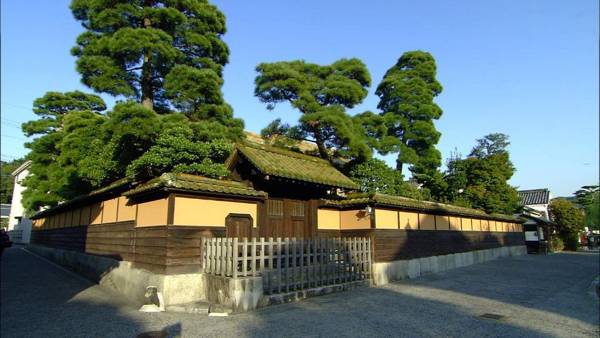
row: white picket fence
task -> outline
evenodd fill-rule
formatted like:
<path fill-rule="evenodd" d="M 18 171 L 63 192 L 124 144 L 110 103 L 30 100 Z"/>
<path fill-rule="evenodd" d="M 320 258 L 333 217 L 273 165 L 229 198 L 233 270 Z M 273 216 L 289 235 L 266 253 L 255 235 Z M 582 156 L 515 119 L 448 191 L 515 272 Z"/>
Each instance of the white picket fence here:
<path fill-rule="evenodd" d="M 251 276 L 263 278 L 263 288 L 265 293 L 271 294 L 306 289 L 328 285 L 338 284 L 370 279 L 371 271 L 371 238 L 355 237 L 349 238 L 323 238 L 309 239 L 283 238 L 242 238 L 203 238 L 203 255 L 202 259 L 204 272 L 215 275 L 235 278 Z"/>

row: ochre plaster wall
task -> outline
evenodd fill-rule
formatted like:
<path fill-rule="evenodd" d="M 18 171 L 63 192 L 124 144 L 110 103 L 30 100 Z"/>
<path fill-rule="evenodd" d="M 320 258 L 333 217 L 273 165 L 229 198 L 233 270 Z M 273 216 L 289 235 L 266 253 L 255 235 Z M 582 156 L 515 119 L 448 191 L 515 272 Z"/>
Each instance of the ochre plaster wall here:
<path fill-rule="evenodd" d="M 371 219 L 370 215 L 366 214 L 362 209 L 358 210 L 346 210 L 340 211 L 340 225 L 342 230 L 353 229 L 371 229 Z"/>
<path fill-rule="evenodd" d="M 232 213 L 243 214 L 251 214 L 253 221 L 253 226 L 256 227 L 257 223 L 257 204 L 252 202 L 246 202 L 230 201 L 191 197 L 175 196 L 174 225 L 221 226 L 225 227 L 225 220 L 228 214 Z M 141 208 L 138 212 L 138 222 L 141 215 Z"/>
<path fill-rule="evenodd" d="M 375 208 L 375 227 L 379 229 L 398 229 L 398 212 L 394 210 L 390 210 Z"/>
<path fill-rule="evenodd" d="M 136 210 L 137 206 L 134 204 L 128 205 L 129 201 L 127 197 L 123 196 L 122 196 L 118 198 L 118 208 L 117 221 L 128 221 L 135 220 L 136 216 Z"/>
<path fill-rule="evenodd" d="M 436 230 L 435 223 L 435 216 L 433 215 L 420 213 L 419 216 L 419 222 L 420 230 Z"/>
<path fill-rule="evenodd" d="M 168 199 L 167 197 L 159 199 L 138 204 L 138 215 L 136 223 L 136 226 L 141 227 L 146 226 L 163 225 L 167 225 Z"/>
<path fill-rule="evenodd" d="M 400 221 L 399 228 L 402 229 L 410 229 L 417 230 L 419 226 L 419 215 L 418 213 L 401 211 L 400 213 L 399 211 L 399 223 Z"/>
<path fill-rule="evenodd" d="M 317 213 L 317 217 L 318 229 L 327 230 L 340 230 L 340 210 L 322 209 L 318 209 Z"/>

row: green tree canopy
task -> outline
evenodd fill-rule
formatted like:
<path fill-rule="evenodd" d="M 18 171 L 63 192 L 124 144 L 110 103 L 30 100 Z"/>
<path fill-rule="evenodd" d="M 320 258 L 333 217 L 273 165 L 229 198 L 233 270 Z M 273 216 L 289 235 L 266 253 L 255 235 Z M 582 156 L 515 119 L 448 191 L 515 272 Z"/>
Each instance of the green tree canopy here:
<path fill-rule="evenodd" d="M 89 190 L 91 185 L 81 176 L 79 164 L 88 154 L 90 144 L 95 138 L 95 134 L 105 118 L 101 113 L 107 108 L 100 96 L 75 91 L 62 93 L 58 92 L 49 92 L 34 101 L 32 110 L 41 118 L 23 124 L 22 129 L 27 136 L 37 136 L 33 141 L 26 144 L 30 151 L 26 158 L 33 162 L 29 170 L 30 174 L 24 181 L 25 190 L 23 194 L 23 203 L 27 210 L 33 211 L 43 206 L 53 206 L 63 200 L 74 197 Z"/>
<path fill-rule="evenodd" d="M 0 161 L 0 203 L 9 204 L 11 203 L 12 199 L 14 180 L 11 175 L 13 171 L 17 169 L 17 168 L 26 161 L 23 159 L 16 159 L 9 162 L 4 161 Z"/>
<path fill-rule="evenodd" d="M 82 76 L 82 82 L 97 91 L 114 95 L 122 95 L 130 99 L 136 98 L 148 108 L 160 111 L 168 108 L 170 103 L 188 114 L 218 114 L 230 109 L 218 95 L 221 82 L 222 67 L 228 62 L 229 52 L 227 45 L 221 39 L 226 30 L 225 17 L 216 7 L 203 0 L 131 0 L 127 1 L 83 0 L 72 0 L 71 7 L 74 16 L 86 30 L 77 38 L 77 44 L 71 51 L 77 58 L 77 70 Z"/>
<path fill-rule="evenodd" d="M 491 134 L 479 140 L 471 154 L 475 153 L 475 149 L 480 149 L 488 147 L 496 150 L 489 152 L 485 151 L 477 152 L 478 156 L 472 156 L 462 159 L 458 154 L 450 159 L 447 164 L 448 168 L 443 178 L 446 184 L 445 191 L 441 194 L 441 198 L 448 202 L 480 209 L 490 213 L 500 213 L 511 214 L 516 212 L 520 207 L 518 194 L 516 189 L 507 183 L 514 173 L 515 169 L 509 157 L 508 146 L 508 136 L 503 134 Z M 500 137 L 491 135 L 503 135 Z M 489 140 L 499 140 L 494 142 Z"/>
<path fill-rule="evenodd" d="M 194 174 L 200 174 L 211 177 L 220 177 L 225 176 L 229 173 L 224 164 L 232 149 L 232 143 L 224 139 L 216 139 L 209 142 L 199 142 L 194 139 L 194 133 L 190 125 L 183 125 L 168 127 L 159 137 L 155 145 L 142 155 L 136 159 L 128 166 L 127 171 L 128 176 L 134 176 L 140 178 L 149 178 L 158 176 L 166 172 L 180 172 Z"/>
<path fill-rule="evenodd" d="M 358 184 L 362 192 L 372 193 L 376 192 L 393 195 L 414 198 L 423 198 L 417 188 L 404 181 L 402 174 L 398 171 L 391 168 L 383 161 L 374 158 L 361 163 L 354 165 L 349 172 L 349 176 Z"/>
<path fill-rule="evenodd" d="M 359 124 L 350 116 L 346 113 L 345 109 L 353 107 L 364 99 L 371 81 L 369 73 L 365 65 L 359 59 L 340 59 L 332 64 L 324 66 L 300 61 L 261 63 L 256 68 L 258 75 L 255 80 L 255 94 L 262 102 L 267 103 L 267 109 L 273 109 L 275 104 L 283 102 L 288 102 L 302 113 L 300 120 L 300 129 L 307 135 L 313 138 L 318 147 L 320 156 L 326 159 L 330 159 L 329 149 L 335 149 L 337 155 L 344 157 L 362 160 L 370 158 L 372 152 L 365 141 L 364 132 Z"/>
<path fill-rule="evenodd" d="M 584 186 L 579 189 L 575 194 L 578 204 L 584 208 L 585 218 L 585 225 L 594 230 L 600 230 L 600 189 L 598 185 L 587 185 L 589 186 Z"/>
<path fill-rule="evenodd" d="M 583 212 L 572 203 L 563 199 L 553 199 L 549 205 L 549 211 L 551 219 L 557 224 L 557 230 L 561 233 L 575 233 L 583 230 L 584 220 Z"/>
<path fill-rule="evenodd" d="M 441 108 L 434 102 L 434 98 L 442 92 L 442 86 L 436 79 L 436 64 L 432 55 L 422 51 L 411 51 L 403 54 L 395 65 L 387 71 L 383 79 L 377 88 L 376 94 L 381 99 L 378 105 L 387 131 L 380 138 L 378 142 L 378 149 L 382 154 L 393 153 L 398 153 L 397 168 L 401 173 L 405 164 L 411 165 L 410 170 L 419 181 L 424 182 L 433 179 L 441 162 L 441 155 L 435 147 L 439 140 L 440 134 L 436 129 L 433 121 L 439 119 L 442 114 Z"/>

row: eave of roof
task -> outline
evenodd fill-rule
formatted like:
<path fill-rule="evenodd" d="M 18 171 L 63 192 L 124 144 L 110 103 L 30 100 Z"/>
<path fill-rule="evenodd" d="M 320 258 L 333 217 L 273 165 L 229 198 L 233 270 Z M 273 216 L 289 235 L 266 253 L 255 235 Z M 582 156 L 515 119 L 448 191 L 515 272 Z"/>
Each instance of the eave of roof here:
<path fill-rule="evenodd" d="M 214 179 L 196 175 L 176 173 L 165 173 L 160 176 L 150 180 L 124 193 L 123 196 L 133 197 L 159 190 L 164 190 L 212 193 L 224 194 L 228 195 L 248 197 L 252 198 L 263 199 L 267 197 L 266 192 L 255 190 L 241 182 L 228 180 Z"/>
<path fill-rule="evenodd" d="M 338 208 L 355 207 L 369 205 L 399 208 L 406 210 L 433 212 L 431 213 L 462 216 L 477 217 L 485 219 L 505 221 L 518 222 L 522 223 L 522 220 L 513 216 L 501 214 L 489 214 L 476 209 L 461 207 L 453 205 L 434 202 L 418 200 L 404 197 L 376 193 L 374 194 L 361 194 L 349 195 L 348 198 L 339 200 L 322 200 L 322 205 Z"/>
<path fill-rule="evenodd" d="M 517 191 L 523 205 L 537 205 L 548 204 L 550 199 L 550 191 L 546 188 L 541 189 L 533 189 Z"/>
<path fill-rule="evenodd" d="M 240 154 L 246 159 L 257 169 L 263 174 L 272 176 L 313 183 L 327 186 L 351 189 L 358 189 L 357 184 L 340 172 L 327 161 L 317 157 L 299 153 L 275 147 L 246 142 L 236 144 L 233 153 L 225 164 L 231 169 L 235 164 L 233 160 L 235 158 L 236 152 Z"/>
<path fill-rule="evenodd" d="M 113 182 L 106 186 L 95 190 L 85 195 L 78 196 L 72 199 L 42 211 L 38 212 L 31 217 L 31 219 L 37 219 L 52 214 L 77 204 L 81 204 L 98 200 L 104 197 L 119 193 L 130 188 L 131 186 L 135 185 L 135 180 L 131 177 L 126 177 Z"/>
<path fill-rule="evenodd" d="M 11 174 L 12 177 L 16 177 L 18 174 L 27 169 L 31 166 L 32 162 L 31 160 L 27 160 L 14 170 Z"/>

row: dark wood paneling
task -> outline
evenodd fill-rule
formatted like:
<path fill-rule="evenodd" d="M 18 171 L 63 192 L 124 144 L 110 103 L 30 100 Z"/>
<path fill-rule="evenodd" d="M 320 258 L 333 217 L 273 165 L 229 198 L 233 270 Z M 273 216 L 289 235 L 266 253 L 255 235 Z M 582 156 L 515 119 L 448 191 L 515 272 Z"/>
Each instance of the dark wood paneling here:
<path fill-rule="evenodd" d="M 454 253 L 494 248 L 505 246 L 524 245 L 524 233 L 515 232 L 439 231 L 402 230 L 387 229 L 369 229 L 361 230 L 338 231 L 340 237 L 371 237 L 373 245 L 374 261 L 380 262 L 450 254 Z M 330 237 L 336 236 L 336 231 L 326 231 L 320 230 L 319 235 Z"/>

